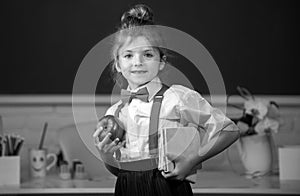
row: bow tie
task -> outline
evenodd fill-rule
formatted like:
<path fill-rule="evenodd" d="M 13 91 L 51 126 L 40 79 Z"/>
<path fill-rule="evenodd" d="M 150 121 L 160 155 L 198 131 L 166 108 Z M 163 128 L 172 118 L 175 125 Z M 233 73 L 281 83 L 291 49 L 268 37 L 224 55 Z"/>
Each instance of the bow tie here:
<path fill-rule="evenodd" d="M 136 98 L 141 100 L 145 102 L 148 102 L 148 99 L 149 93 L 146 87 L 145 87 L 141 89 L 136 92 L 131 92 L 127 90 L 121 89 L 121 98 L 123 102 L 123 103 L 127 103 L 127 102 L 129 103 L 134 99 Z"/>

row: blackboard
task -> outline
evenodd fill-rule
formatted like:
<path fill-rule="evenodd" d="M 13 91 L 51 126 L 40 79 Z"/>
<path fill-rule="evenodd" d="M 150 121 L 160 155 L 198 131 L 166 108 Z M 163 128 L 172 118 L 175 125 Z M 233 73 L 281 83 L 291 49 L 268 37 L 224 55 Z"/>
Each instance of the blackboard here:
<path fill-rule="evenodd" d="M 204 45 L 216 62 L 223 76 L 227 92 L 231 94 L 236 94 L 236 86 L 242 86 L 257 94 L 278 95 L 300 95 L 298 65 L 299 67 L 299 8 L 296 1 L 250 0 L 229 0 L 175 1 L 169 0 L 147 3 L 154 11 L 156 23 L 179 29 L 191 35 Z M 139 1 L 129 1 L 69 0 L 25 0 L 5 1 L 0 2 L 1 8 L 1 59 L 0 94 L 71 94 L 74 80 L 77 70 L 86 54 L 101 40 L 115 31 L 122 12 Z M 195 89 L 205 94 L 209 92 L 205 83 L 187 59 L 179 56 L 172 60 L 186 75 L 191 81 Z M 101 94 L 111 93 L 113 86 L 108 67 L 101 76 L 96 93 Z"/>

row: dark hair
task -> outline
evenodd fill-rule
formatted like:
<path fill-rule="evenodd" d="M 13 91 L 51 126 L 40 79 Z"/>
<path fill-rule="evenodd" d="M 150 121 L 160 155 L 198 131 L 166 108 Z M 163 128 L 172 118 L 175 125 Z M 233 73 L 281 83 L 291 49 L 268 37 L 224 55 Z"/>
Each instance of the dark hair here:
<path fill-rule="evenodd" d="M 153 12 L 149 6 L 143 4 L 139 4 L 134 6 L 124 13 L 121 18 L 121 21 L 118 32 L 116 33 L 114 42 L 112 50 L 112 54 L 113 62 L 111 63 L 112 69 L 112 76 L 115 81 L 122 87 L 124 84 L 124 79 L 122 75 L 118 73 L 115 67 L 118 60 L 118 53 L 120 49 L 126 44 L 130 43 L 134 38 L 139 36 L 143 36 L 148 39 L 149 42 L 158 50 L 160 54 L 161 60 L 165 61 L 166 57 L 166 53 L 163 49 L 158 47 L 162 45 L 163 41 L 161 36 L 157 29 L 154 25 L 154 17 Z"/>
<path fill-rule="evenodd" d="M 125 29 L 138 26 L 149 25 L 154 25 L 154 21 L 153 12 L 150 7 L 147 6 L 143 4 L 140 4 L 136 5 L 124 13 L 121 18 L 121 24 L 119 28 L 121 29 Z"/>

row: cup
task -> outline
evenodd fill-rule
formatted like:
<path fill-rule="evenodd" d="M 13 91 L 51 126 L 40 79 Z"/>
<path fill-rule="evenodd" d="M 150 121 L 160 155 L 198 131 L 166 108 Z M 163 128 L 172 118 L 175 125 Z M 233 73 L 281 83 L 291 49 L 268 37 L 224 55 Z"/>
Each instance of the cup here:
<path fill-rule="evenodd" d="M 55 165 L 57 161 L 57 157 L 56 154 L 47 152 L 47 149 L 30 149 L 29 152 L 29 157 L 30 163 L 29 165 L 30 169 L 30 173 L 31 177 L 45 177 L 48 171 Z M 52 161 L 49 160 L 52 159 Z"/>

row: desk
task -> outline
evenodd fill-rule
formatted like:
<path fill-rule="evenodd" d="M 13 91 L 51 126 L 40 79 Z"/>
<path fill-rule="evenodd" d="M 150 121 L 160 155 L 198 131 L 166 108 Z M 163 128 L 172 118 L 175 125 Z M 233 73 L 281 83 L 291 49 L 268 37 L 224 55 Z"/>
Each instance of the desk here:
<path fill-rule="evenodd" d="M 197 183 L 192 185 L 193 191 L 196 195 L 241 195 L 300 195 L 300 181 L 280 181 L 278 175 L 266 176 L 254 179 L 248 179 L 230 171 L 199 171 L 197 175 Z M 26 182 L 22 182 L 19 187 L 0 187 L 0 194 L 21 195 L 43 194 L 44 195 L 113 195 L 114 189 L 115 177 L 104 177 L 91 180 L 62 180 L 56 174 L 45 178 L 31 180 Z"/>

